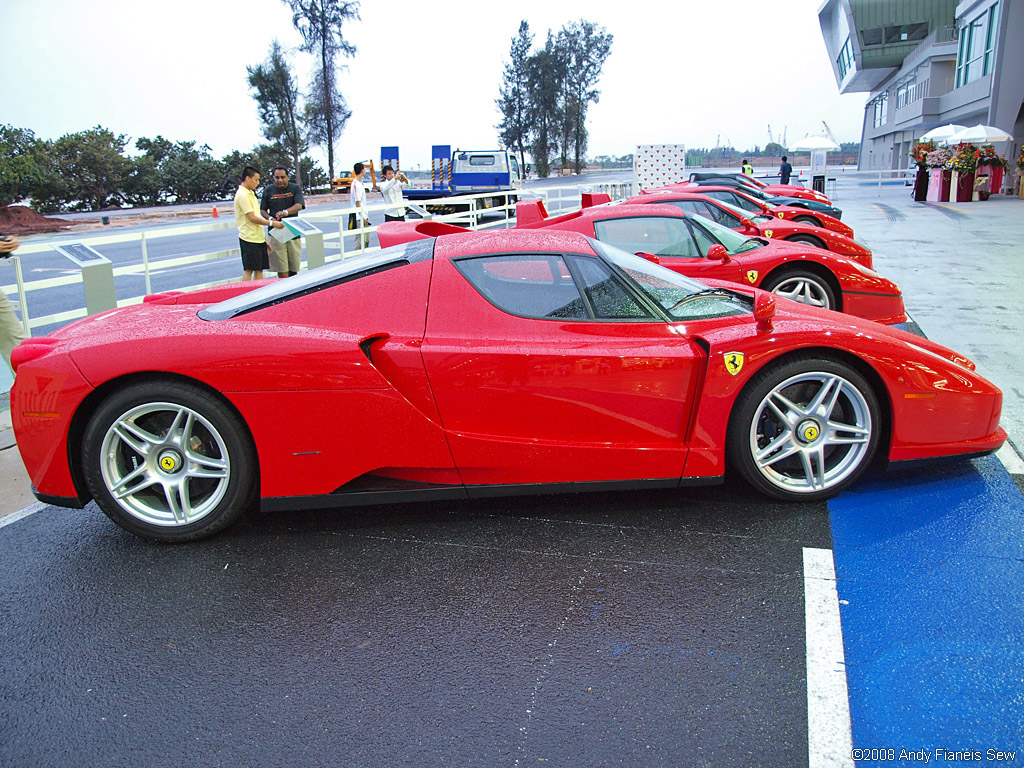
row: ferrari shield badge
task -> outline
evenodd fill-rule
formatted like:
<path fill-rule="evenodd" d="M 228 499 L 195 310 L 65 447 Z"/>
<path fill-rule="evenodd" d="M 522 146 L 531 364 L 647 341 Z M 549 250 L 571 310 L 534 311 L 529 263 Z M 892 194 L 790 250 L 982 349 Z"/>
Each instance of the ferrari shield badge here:
<path fill-rule="evenodd" d="M 778 216 L 780 219 L 784 218 L 784 212 L 778 212 Z"/>
<path fill-rule="evenodd" d="M 744 362 L 744 354 L 741 352 L 731 352 L 724 355 L 724 361 L 727 371 L 732 375 L 737 375 L 742 369 Z"/>
<path fill-rule="evenodd" d="M 766 230 L 764 234 L 767 236 L 765 237 L 771 238 L 773 235 L 773 230 Z"/>
<path fill-rule="evenodd" d="M 746 273 L 746 277 L 751 284 L 755 283 L 758 277 L 759 273 L 757 270 L 748 270 Z"/>

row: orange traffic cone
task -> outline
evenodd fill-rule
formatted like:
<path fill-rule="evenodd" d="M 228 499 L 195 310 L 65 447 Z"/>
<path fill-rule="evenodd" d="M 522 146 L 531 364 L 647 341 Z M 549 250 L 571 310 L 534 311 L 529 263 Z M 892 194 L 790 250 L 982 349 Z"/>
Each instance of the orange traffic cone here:
<path fill-rule="evenodd" d="M 213 218 L 219 218 L 219 214 L 216 206 L 213 206 L 212 215 Z"/>

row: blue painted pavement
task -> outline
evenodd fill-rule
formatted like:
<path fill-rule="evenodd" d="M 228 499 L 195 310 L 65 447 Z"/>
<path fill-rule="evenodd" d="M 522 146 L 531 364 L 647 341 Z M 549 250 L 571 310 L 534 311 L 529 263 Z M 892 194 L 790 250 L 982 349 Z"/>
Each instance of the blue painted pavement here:
<path fill-rule="evenodd" d="M 857 765 L 924 765 L 970 765 L 1024 764 L 1024 499 L 997 458 L 990 457 L 907 472 L 869 475 L 829 503 L 848 678 L 854 749 L 882 749 Z"/>

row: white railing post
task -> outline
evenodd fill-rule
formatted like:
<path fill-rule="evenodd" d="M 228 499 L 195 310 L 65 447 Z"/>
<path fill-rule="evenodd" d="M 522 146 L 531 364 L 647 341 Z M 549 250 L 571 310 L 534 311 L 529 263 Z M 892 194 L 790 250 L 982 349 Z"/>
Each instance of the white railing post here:
<path fill-rule="evenodd" d="M 15 273 L 17 289 L 19 307 L 24 335 L 27 338 L 31 336 L 31 332 L 27 306 L 26 293 L 24 286 L 23 276 L 20 259 L 15 256 L 10 257 L 15 269 Z"/>
<path fill-rule="evenodd" d="M 345 233 L 347 224 L 346 221 L 346 217 L 343 213 L 339 218 L 339 240 L 340 258 L 342 261 L 346 258 L 345 245 Z"/>
<path fill-rule="evenodd" d="M 140 236 L 142 257 L 144 270 L 145 287 L 146 295 L 152 295 L 151 279 L 149 267 L 147 244 L 145 232 L 141 232 Z"/>

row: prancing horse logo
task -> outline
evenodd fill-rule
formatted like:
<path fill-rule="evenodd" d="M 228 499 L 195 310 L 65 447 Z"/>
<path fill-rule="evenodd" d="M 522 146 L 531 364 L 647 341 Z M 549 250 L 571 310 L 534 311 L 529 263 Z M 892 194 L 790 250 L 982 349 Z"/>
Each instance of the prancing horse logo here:
<path fill-rule="evenodd" d="M 727 371 L 732 375 L 737 375 L 742 369 L 744 362 L 744 353 L 740 352 L 731 352 L 724 355 L 724 361 Z"/>
<path fill-rule="evenodd" d="M 748 280 L 751 284 L 755 283 L 758 277 L 759 273 L 757 270 L 750 270 L 746 272 L 746 276 Z"/>

